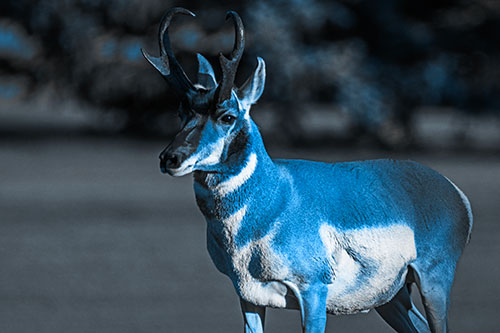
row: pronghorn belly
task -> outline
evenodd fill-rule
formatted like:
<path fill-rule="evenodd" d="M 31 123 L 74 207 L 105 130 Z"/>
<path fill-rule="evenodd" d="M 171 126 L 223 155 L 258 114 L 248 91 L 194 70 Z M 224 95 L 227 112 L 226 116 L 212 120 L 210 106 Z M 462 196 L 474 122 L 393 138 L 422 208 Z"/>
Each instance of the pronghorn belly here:
<path fill-rule="evenodd" d="M 408 264 L 416 259 L 416 249 L 413 230 L 408 226 L 401 224 L 379 227 L 368 227 L 354 230 L 340 231 L 331 225 L 323 224 L 320 229 L 320 235 L 329 258 L 329 264 L 332 270 L 332 281 L 328 287 L 327 312 L 341 314 L 355 313 L 369 310 L 387 302 L 396 294 L 403 284 L 406 276 Z"/>

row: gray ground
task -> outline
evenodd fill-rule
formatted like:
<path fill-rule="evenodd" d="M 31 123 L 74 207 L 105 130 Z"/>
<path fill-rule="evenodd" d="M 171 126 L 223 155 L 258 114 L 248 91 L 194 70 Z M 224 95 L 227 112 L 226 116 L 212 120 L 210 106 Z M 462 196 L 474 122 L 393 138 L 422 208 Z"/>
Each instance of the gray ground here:
<path fill-rule="evenodd" d="M 215 270 L 205 248 L 205 222 L 195 206 L 191 177 L 173 178 L 159 174 L 157 156 L 164 143 L 75 138 L 68 140 L 0 142 L 0 332 L 240 332 L 241 324 L 238 300 L 228 279 Z M 453 291 L 450 314 L 450 324 L 452 332 L 496 332 L 500 301 L 500 241 L 500 158 L 465 156 L 414 155 L 397 157 L 414 159 L 438 170 L 450 178 L 469 195 L 475 214 L 475 225 L 472 240 L 459 266 Z M 391 332 L 390 328 L 372 311 L 366 315 L 328 317 L 328 332 Z M 377 153 L 313 152 L 285 152 L 274 148 L 274 157 L 298 157 L 332 161 L 388 156 Z M 268 310 L 268 332 L 300 332 L 299 315 L 296 311 Z"/>

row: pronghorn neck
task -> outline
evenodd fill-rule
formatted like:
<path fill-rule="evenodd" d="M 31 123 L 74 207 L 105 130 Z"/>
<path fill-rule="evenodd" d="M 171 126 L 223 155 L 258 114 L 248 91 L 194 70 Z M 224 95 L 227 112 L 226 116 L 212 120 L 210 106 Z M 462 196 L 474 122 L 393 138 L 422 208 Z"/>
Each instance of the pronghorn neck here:
<path fill-rule="evenodd" d="M 208 220 L 223 221 L 239 210 L 251 205 L 257 207 L 257 201 L 261 200 L 262 194 L 271 195 L 276 194 L 276 187 L 280 180 L 279 171 L 267 153 L 256 125 L 250 119 L 249 126 L 237 133 L 240 137 L 233 141 L 237 147 L 230 147 L 229 157 L 221 167 L 219 172 L 195 172 L 195 180 L 194 187 L 198 206 Z"/>
<path fill-rule="evenodd" d="M 195 182 L 209 190 L 219 192 L 222 196 L 235 190 L 249 179 L 257 175 L 261 176 L 264 174 L 268 175 L 274 172 L 275 167 L 273 162 L 267 153 L 261 136 L 255 123 L 249 119 L 248 125 L 241 129 L 235 136 L 228 149 L 226 159 L 215 172 L 195 171 L 194 176 Z"/>

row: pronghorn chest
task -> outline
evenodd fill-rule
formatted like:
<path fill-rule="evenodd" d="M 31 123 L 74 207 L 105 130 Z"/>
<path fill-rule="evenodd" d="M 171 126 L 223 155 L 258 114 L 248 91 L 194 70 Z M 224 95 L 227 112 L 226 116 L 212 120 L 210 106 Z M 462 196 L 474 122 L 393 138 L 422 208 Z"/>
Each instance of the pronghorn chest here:
<path fill-rule="evenodd" d="M 243 223 L 249 214 L 247 206 L 244 206 L 222 220 L 213 220 L 207 219 L 208 225 L 207 242 L 210 255 L 214 263 L 221 272 L 230 277 L 239 295 L 245 300 L 262 306 L 285 307 L 286 303 L 285 296 L 288 290 L 282 283 L 276 282 L 285 280 L 290 275 L 285 258 L 277 252 L 274 242 L 279 225 L 275 225 L 263 232 L 249 232 Z"/>
<path fill-rule="evenodd" d="M 285 258 L 276 249 L 275 242 L 277 236 L 280 232 L 281 223 L 275 219 L 279 213 L 283 199 L 271 199 L 251 188 L 251 184 L 244 183 L 236 190 L 228 192 L 222 195 L 212 188 L 208 191 L 204 188 L 195 187 L 197 202 L 207 221 L 207 245 L 209 253 L 215 265 L 221 272 L 230 277 L 239 295 L 244 299 L 255 304 L 276 307 L 284 307 L 286 303 L 285 296 L 288 290 L 284 285 L 276 281 L 285 280 L 289 273 Z M 278 209 L 268 210 L 261 207 L 274 207 Z"/>

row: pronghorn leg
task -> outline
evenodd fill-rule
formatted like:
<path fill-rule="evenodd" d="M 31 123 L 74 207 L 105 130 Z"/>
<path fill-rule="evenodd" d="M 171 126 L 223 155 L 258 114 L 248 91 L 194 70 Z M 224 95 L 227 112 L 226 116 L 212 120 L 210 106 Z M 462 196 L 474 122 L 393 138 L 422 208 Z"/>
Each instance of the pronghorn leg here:
<path fill-rule="evenodd" d="M 426 290 L 424 286 L 421 290 L 422 298 L 426 314 L 429 321 L 429 325 L 432 333 L 443 333 L 448 332 L 447 313 L 449 302 L 449 289 L 441 287 L 428 287 Z"/>
<path fill-rule="evenodd" d="M 410 294 L 410 285 L 405 284 L 391 301 L 381 306 L 376 308 L 376 310 L 379 314 L 392 328 L 401 333 L 420 333 L 429 332 L 428 324 L 423 316 L 419 312 L 412 302 Z"/>
<path fill-rule="evenodd" d="M 244 333 L 264 333 L 265 311 L 265 307 L 256 306 L 252 304 L 247 302 L 240 298 L 241 308 L 243 313 L 244 321 Z"/>
<path fill-rule="evenodd" d="M 327 287 L 324 285 L 314 285 L 308 287 L 306 291 L 301 291 L 302 307 L 301 311 L 302 317 L 302 327 L 303 333 L 324 333 L 326 325 L 327 314 L 326 313 L 326 309 Z"/>
<path fill-rule="evenodd" d="M 453 281 L 449 277 L 454 275 L 449 273 L 451 269 L 453 274 L 454 267 L 442 266 L 435 266 L 432 271 L 422 274 L 417 267 L 414 267 L 417 279 L 417 284 L 419 287 L 426 314 L 431 332 L 436 333 L 443 333 L 448 332 L 447 314 L 449 303 L 449 298 L 451 287 Z"/>

